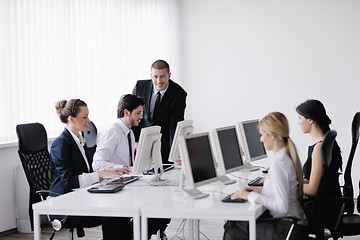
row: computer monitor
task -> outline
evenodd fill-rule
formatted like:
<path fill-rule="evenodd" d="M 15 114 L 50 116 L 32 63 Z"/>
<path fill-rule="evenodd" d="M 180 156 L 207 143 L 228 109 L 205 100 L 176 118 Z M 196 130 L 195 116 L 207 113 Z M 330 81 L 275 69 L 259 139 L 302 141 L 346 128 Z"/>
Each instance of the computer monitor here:
<path fill-rule="evenodd" d="M 243 121 L 238 124 L 241 136 L 244 153 L 246 161 L 245 167 L 251 170 L 258 170 L 259 168 L 260 167 L 255 167 L 250 163 L 257 160 L 262 159 L 267 157 L 267 153 L 262 142 L 260 140 L 260 136 L 261 136 L 259 132 L 258 125 L 259 120 L 257 119 L 252 119 L 254 120 Z"/>
<path fill-rule="evenodd" d="M 211 132 L 211 142 L 215 151 L 216 159 L 218 163 L 219 171 L 220 176 L 219 177 L 220 181 L 226 184 L 231 184 L 236 182 L 236 180 L 230 179 L 225 175 L 239 170 L 244 168 L 241 148 L 240 148 L 238 128 L 234 125 L 220 128 L 213 129 Z"/>
<path fill-rule="evenodd" d="M 170 162 L 174 162 L 178 160 L 181 160 L 181 158 L 178 145 L 178 140 L 179 136 L 185 136 L 193 133 L 193 129 L 194 129 L 192 120 L 185 120 L 177 122 L 177 125 L 173 140 L 169 155 L 168 161 Z"/>
<path fill-rule="evenodd" d="M 179 136 L 179 148 L 182 161 L 182 165 L 181 186 L 182 190 L 188 194 L 192 197 L 196 199 L 206 197 L 210 194 L 203 193 L 196 188 L 219 180 L 217 175 L 216 168 L 216 163 L 213 157 L 213 151 L 211 146 L 209 137 L 209 133 L 202 133 L 185 136 Z"/>
<path fill-rule="evenodd" d="M 154 174 L 151 178 L 146 181 L 153 185 L 163 184 L 166 180 L 162 180 L 161 177 L 163 173 L 163 170 L 161 154 L 161 126 L 149 126 L 151 127 L 142 128 L 141 131 L 137 148 L 136 157 L 135 155 L 134 165 L 132 169 L 132 173 L 137 174 L 142 174 L 150 169 L 154 168 Z"/>

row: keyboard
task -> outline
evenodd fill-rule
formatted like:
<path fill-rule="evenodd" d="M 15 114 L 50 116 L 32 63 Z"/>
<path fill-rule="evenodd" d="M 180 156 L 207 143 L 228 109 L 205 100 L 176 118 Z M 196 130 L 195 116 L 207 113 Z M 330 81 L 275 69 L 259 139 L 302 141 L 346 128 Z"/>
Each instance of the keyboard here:
<path fill-rule="evenodd" d="M 163 171 L 165 172 L 169 170 L 174 168 L 176 166 L 173 164 L 163 164 Z M 147 171 L 143 172 L 144 175 L 154 175 L 154 170 L 153 168 Z"/>
<path fill-rule="evenodd" d="M 122 183 L 125 185 L 137 180 L 141 177 L 139 176 L 124 176 L 126 177 L 122 177 L 118 179 L 113 180 L 105 184 L 108 185 L 112 185 Z"/>
<path fill-rule="evenodd" d="M 263 186 L 262 178 L 264 177 L 258 177 L 252 180 L 248 183 L 248 186 Z"/>
<path fill-rule="evenodd" d="M 233 194 L 231 194 L 227 195 L 224 199 L 223 197 L 222 202 L 227 202 L 238 203 L 242 203 L 247 201 L 244 199 L 238 198 L 240 199 L 231 199 L 231 195 Z"/>

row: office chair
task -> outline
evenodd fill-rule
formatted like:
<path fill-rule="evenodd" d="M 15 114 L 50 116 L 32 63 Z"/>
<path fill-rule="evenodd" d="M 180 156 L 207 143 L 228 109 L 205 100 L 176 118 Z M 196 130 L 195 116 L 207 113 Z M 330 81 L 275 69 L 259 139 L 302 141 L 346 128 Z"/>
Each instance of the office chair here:
<path fill-rule="evenodd" d="M 48 189 L 50 188 L 51 180 L 52 165 L 48 148 L 48 142 L 46 130 L 41 123 L 29 123 L 25 124 L 20 124 L 16 126 L 16 131 L 18 138 L 18 153 L 30 188 L 29 195 L 29 212 L 31 228 L 33 232 L 33 215 L 32 204 L 45 200 L 49 193 L 51 193 Z M 53 227 L 54 231 L 50 238 L 51 239 L 54 237 L 55 231 L 60 230 L 67 219 L 67 216 L 57 219 L 52 220 L 49 215 L 47 217 L 48 223 Z M 77 228 L 77 232 L 78 238 L 85 234 L 82 228 Z M 69 227 L 70 238 L 73 239 L 73 229 L 76 227 Z M 58 195 L 55 192 L 51 194 Z"/>
<path fill-rule="evenodd" d="M 351 173 L 352 165 L 357 146 L 359 138 L 360 118 L 360 112 L 357 112 L 354 116 L 353 118 L 351 130 L 352 136 L 352 143 L 350 152 L 344 175 L 344 184 L 343 195 L 353 200 L 347 204 L 345 210 L 346 214 L 353 214 L 354 210 L 354 192 L 352 178 Z M 358 210 L 360 206 L 359 198 L 358 196 L 357 206 Z"/>
<path fill-rule="evenodd" d="M 331 130 L 325 135 L 322 145 L 321 149 L 322 159 L 322 173 L 316 196 L 313 197 L 313 200 L 304 203 L 304 211 L 306 216 L 308 220 L 309 229 L 309 233 L 315 235 L 315 239 L 322 239 L 320 240 L 331 238 L 336 239 L 338 228 L 338 222 L 339 216 L 341 216 L 343 212 L 343 207 L 346 200 L 342 196 L 336 197 L 326 197 L 325 194 L 326 184 L 327 186 L 328 166 L 330 165 L 332 158 L 332 151 L 334 142 L 337 135 L 337 131 Z M 325 235 L 327 229 L 330 233 Z M 309 237 L 310 239 L 314 238 Z"/>
<path fill-rule="evenodd" d="M 338 237 L 349 236 L 360 235 L 360 215 L 354 213 L 354 193 L 351 172 L 352 165 L 353 161 L 359 138 L 360 120 L 360 112 L 357 112 L 353 118 L 351 130 L 352 136 L 352 143 L 350 152 L 344 175 L 344 180 L 343 197 L 348 201 L 343 204 L 343 210 L 344 214 L 339 217 L 338 230 L 334 239 L 337 239 Z M 357 209 L 360 213 L 360 194 L 357 198 Z M 360 187 L 360 181 L 359 183 L 359 189 Z"/>

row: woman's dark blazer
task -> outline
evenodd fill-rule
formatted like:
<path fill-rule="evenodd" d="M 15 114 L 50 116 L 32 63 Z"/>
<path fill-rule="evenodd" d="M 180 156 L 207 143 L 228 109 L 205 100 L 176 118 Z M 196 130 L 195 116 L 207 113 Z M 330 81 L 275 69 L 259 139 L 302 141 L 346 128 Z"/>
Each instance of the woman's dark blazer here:
<path fill-rule="evenodd" d="M 89 163 L 90 171 L 87 167 L 84 159 L 82 154 L 75 141 L 70 133 L 68 129 L 65 128 L 63 132 L 55 139 L 51 146 L 50 154 L 53 165 L 52 176 L 52 180 L 50 190 L 57 193 L 62 194 L 72 191 L 72 189 L 79 188 L 79 180 L 78 176 L 85 173 L 93 172 L 91 165 L 92 160 L 90 159 Z M 87 148 L 85 145 L 85 151 L 87 156 L 89 156 Z"/>

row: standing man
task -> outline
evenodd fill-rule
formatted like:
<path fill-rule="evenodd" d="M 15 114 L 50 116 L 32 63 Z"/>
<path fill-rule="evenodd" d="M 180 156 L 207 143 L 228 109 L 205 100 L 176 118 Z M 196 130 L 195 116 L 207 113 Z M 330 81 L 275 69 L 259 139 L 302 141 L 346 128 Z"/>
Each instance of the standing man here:
<path fill-rule="evenodd" d="M 133 90 L 133 94 L 144 99 L 145 103 L 143 118 L 139 126 L 133 128 L 135 136 L 136 142 L 138 142 L 141 129 L 145 127 L 157 125 L 161 127 L 162 138 L 161 139 L 161 154 L 163 163 L 169 163 L 168 159 L 171 146 L 177 125 L 178 122 L 184 120 L 184 114 L 186 106 L 186 101 L 187 93 L 182 87 L 170 79 L 171 75 L 169 64 L 163 60 L 156 60 L 151 67 L 151 79 L 147 80 L 138 80 Z"/>

